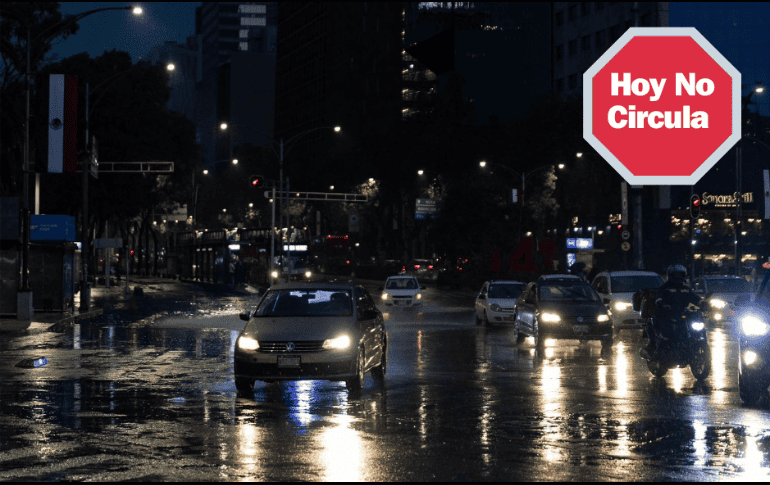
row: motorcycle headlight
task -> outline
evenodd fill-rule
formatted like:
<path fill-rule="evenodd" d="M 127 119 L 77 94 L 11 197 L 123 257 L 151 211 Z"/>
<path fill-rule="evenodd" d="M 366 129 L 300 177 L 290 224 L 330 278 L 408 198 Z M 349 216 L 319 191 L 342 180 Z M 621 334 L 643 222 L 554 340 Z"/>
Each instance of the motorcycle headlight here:
<path fill-rule="evenodd" d="M 632 304 L 627 302 L 617 301 L 614 306 L 616 310 L 621 311 L 625 311 L 631 308 Z"/>
<path fill-rule="evenodd" d="M 543 322 L 552 322 L 550 323 L 559 322 L 561 317 L 557 314 L 548 312 L 544 312 L 540 317 Z"/>
<path fill-rule="evenodd" d="M 351 342 L 349 337 L 347 335 L 343 335 L 343 336 L 332 339 L 325 340 L 322 347 L 325 349 L 338 350 L 343 350 L 349 347 Z"/>
<path fill-rule="evenodd" d="M 713 298 L 711 299 L 710 299 L 709 303 L 712 308 L 719 309 L 721 310 L 727 306 L 727 302 L 718 298 Z"/>
<path fill-rule="evenodd" d="M 597 318 L 597 322 L 605 322 L 609 321 L 609 315 L 605 314 L 599 314 Z"/>
<path fill-rule="evenodd" d="M 490 306 L 490 310 L 495 312 L 499 312 L 501 311 L 501 307 L 497 304 L 491 304 Z"/>
<path fill-rule="evenodd" d="M 704 322 L 700 321 L 693 321 L 691 325 L 692 329 L 696 331 L 702 331 L 705 327 L 705 326 Z"/>
<path fill-rule="evenodd" d="M 756 316 L 752 315 L 747 315 L 741 319 L 741 328 L 744 334 L 748 336 L 759 336 L 766 335 L 770 330 L 770 326 L 761 319 Z"/>
<path fill-rule="evenodd" d="M 259 347 L 258 341 L 252 337 L 246 336 L 241 336 L 238 340 L 238 348 L 245 350 L 257 350 Z"/>

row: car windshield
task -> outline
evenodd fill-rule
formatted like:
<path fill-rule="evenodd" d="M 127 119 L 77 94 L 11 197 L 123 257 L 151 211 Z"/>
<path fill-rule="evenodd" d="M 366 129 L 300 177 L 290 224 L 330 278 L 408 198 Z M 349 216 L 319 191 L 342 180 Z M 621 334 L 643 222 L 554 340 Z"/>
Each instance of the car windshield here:
<path fill-rule="evenodd" d="M 663 281 L 661 277 L 657 275 L 639 275 L 635 276 L 613 276 L 611 279 L 611 289 L 612 293 L 630 293 L 642 290 L 660 287 L 663 283 Z"/>
<path fill-rule="evenodd" d="M 538 288 L 539 297 L 541 301 L 560 301 L 569 300 L 592 301 L 599 301 L 599 297 L 591 287 L 586 284 L 577 282 L 575 283 L 562 283 L 555 284 L 541 284 Z"/>
<path fill-rule="evenodd" d="M 524 289 L 525 285 L 521 284 L 495 284 L 490 286 L 488 292 L 488 297 L 493 299 L 496 298 L 509 298 L 513 299 L 518 298 Z"/>
<path fill-rule="evenodd" d="M 294 289 L 269 291 L 262 300 L 256 312 L 256 316 L 352 316 L 351 292 L 346 290 Z"/>
<path fill-rule="evenodd" d="M 714 293 L 728 293 L 751 292 L 751 286 L 749 282 L 742 278 L 725 278 L 721 279 L 708 279 L 708 291 Z"/>
<path fill-rule="evenodd" d="M 414 278 L 394 278 L 388 280 L 386 284 L 386 289 L 393 290 L 416 289 L 419 287 L 417 283 Z"/>

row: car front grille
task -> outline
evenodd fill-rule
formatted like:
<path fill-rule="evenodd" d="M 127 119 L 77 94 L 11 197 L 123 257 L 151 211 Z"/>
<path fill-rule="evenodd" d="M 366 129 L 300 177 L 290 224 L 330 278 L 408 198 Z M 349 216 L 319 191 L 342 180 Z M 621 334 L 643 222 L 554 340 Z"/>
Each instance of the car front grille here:
<path fill-rule="evenodd" d="M 287 348 L 288 341 L 269 341 L 267 342 L 259 341 L 259 351 L 267 353 L 302 353 L 319 352 L 323 350 L 323 340 L 319 341 L 291 341 L 294 345 L 294 350 L 290 352 Z"/>
<path fill-rule="evenodd" d="M 595 314 L 591 316 L 575 317 L 562 317 L 561 322 L 566 324 L 573 325 L 583 325 L 594 324 L 599 323 Z M 578 318 L 582 318 L 582 321 L 578 321 Z M 608 321 L 602 323 L 610 323 Z"/>

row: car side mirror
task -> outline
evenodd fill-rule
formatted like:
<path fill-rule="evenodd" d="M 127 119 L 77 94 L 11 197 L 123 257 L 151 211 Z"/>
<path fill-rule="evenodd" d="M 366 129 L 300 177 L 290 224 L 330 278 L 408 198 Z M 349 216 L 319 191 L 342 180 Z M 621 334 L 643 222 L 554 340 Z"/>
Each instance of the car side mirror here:
<path fill-rule="evenodd" d="M 245 312 L 239 314 L 240 319 L 244 321 L 249 321 L 251 317 L 251 312 Z"/>

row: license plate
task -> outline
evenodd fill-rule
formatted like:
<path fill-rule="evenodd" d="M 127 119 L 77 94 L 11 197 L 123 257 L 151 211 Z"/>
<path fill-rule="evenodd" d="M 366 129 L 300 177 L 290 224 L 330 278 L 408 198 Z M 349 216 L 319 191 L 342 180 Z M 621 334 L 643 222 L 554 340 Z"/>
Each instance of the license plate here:
<path fill-rule="evenodd" d="M 300 367 L 300 356 L 278 356 L 278 362 L 277 360 L 278 367 Z"/>
<path fill-rule="evenodd" d="M 573 331 L 577 333 L 585 333 L 589 331 L 589 327 L 586 325 L 573 325 Z"/>

